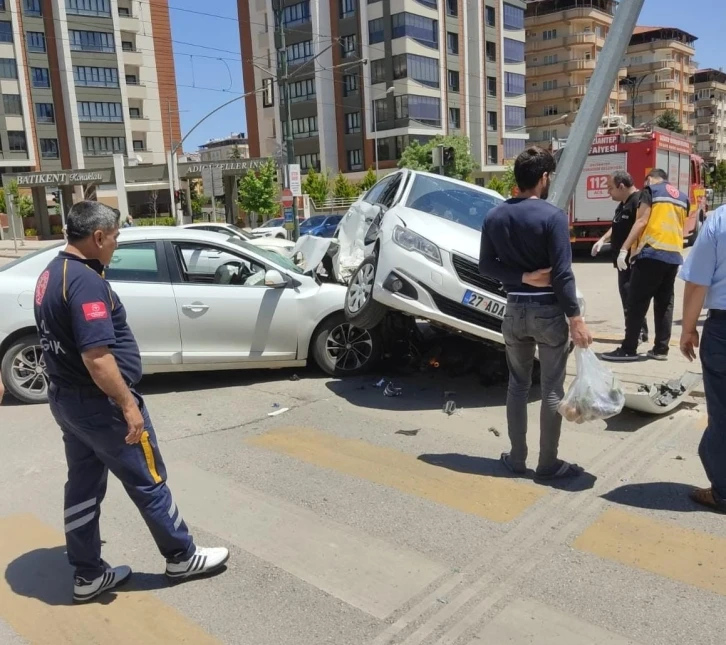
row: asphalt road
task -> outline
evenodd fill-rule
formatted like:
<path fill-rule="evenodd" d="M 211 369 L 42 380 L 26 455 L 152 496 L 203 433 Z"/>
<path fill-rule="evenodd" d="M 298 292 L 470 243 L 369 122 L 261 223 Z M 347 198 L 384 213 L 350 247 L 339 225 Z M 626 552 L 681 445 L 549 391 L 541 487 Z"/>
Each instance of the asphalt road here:
<path fill-rule="evenodd" d="M 483 387 L 472 377 L 453 379 L 438 371 L 394 379 L 403 390 L 400 398 L 387 398 L 373 385 L 382 374 L 346 381 L 329 380 L 315 373 L 287 371 L 152 377 L 142 383 L 161 443 L 175 500 L 200 545 L 227 545 L 233 554 L 227 570 L 217 577 L 171 586 L 162 578 L 163 564 L 143 523 L 119 484 L 113 480 L 103 507 L 104 558 L 112 563 L 130 563 L 136 573 L 130 584 L 98 605 L 71 607 L 71 575 L 64 556 L 62 502 L 65 467 L 60 434 L 45 406 L 0 408 L 1 457 L 0 484 L 0 643 L 84 644 L 91 643 L 228 643 L 238 645 L 459 645 L 480 643 L 488 645 L 722 645 L 726 600 L 726 527 L 721 516 L 701 512 L 685 497 L 690 486 L 706 484 L 696 453 L 705 418 L 701 400 L 689 400 L 671 417 L 653 418 L 626 413 L 611 421 L 564 427 L 560 456 L 585 466 L 587 475 L 567 486 L 538 486 L 529 477 L 513 478 L 497 462 L 507 444 L 503 386 Z M 585 261 L 576 266 L 579 285 L 589 301 L 588 317 L 604 347 L 622 331 L 614 272 L 606 263 Z M 677 375 L 685 366 L 675 355 L 668 364 L 639 368 L 647 374 Z M 530 466 L 536 465 L 538 398 L 532 394 Z M 441 411 L 446 395 L 456 401 L 458 412 L 450 417 Z"/>

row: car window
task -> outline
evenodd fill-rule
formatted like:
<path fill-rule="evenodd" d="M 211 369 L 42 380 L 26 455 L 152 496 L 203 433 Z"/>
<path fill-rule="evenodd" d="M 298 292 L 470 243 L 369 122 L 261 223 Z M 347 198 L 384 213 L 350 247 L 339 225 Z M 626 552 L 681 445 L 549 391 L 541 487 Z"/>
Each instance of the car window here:
<path fill-rule="evenodd" d="M 270 220 L 261 226 L 261 228 L 270 228 L 282 226 L 284 223 L 284 219 L 282 218 L 276 218 L 271 220 Z"/>
<path fill-rule="evenodd" d="M 250 250 L 273 264 L 283 268 L 287 271 L 299 274 L 305 273 L 291 260 L 274 251 L 260 247 L 256 244 L 252 245 L 240 239 L 230 239 L 229 242 L 244 249 Z"/>
<path fill-rule="evenodd" d="M 305 222 L 301 225 L 307 228 L 314 227 L 324 224 L 326 220 L 326 216 L 313 216 L 304 221 Z"/>
<path fill-rule="evenodd" d="M 185 282 L 194 283 L 241 286 L 264 286 L 266 267 L 262 264 L 240 254 L 233 253 L 215 246 L 203 243 L 187 242 L 174 242 L 175 253 L 180 265 L 182 277 Z"/>
<path fill-rule="evenodd" d="M 390 183 L 386 187 L 379 199 L 379 203 L 387 208 L 392 207 L 403 177 L 403 173 L 396 173 Z"/>
<path fill-rule="evenodd" d="M 106 280 L 120 282 L 167 282 L 161 278 L 157 253 L 157 246 L 155 242 L 142 242 L 130 244 L 120 244 L 113 256 L 109 265 L 105 271 Z"/>
<path fill-rule="evenodd" d="M 394 179 L 396 175 L 389 175 L 373 186 L 368 192 L 362 200 L 368 203 L 373 204 L 381 203 L 380 202 L 381 197 L 390 184 Z"/>
<path fill-rule="evenodd" d="M 502 198 L 440 178 L 422 175 L 417 175 L 408 198 L 406 206 L 466 226 L 475 230 L 480 231 L 487 213 L 493 208 L 503 202 Z"/>

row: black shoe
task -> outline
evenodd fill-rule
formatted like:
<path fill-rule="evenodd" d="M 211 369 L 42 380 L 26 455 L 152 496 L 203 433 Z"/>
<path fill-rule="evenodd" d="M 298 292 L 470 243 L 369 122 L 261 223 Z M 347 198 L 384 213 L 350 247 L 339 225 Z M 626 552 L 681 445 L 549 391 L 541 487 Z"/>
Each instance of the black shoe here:
<path fill-rule="evenodd" d="M 627 353 L 621 347 L 611 352 L 600 354 L 600 358 L 605 361 L 612 362 L 636 362 L 643 359 L 636 353 Z"/>
<path fill-rule="evenodd" d="M 663 362 L 668 360 L 668 354 L 657 353 L 653 350 L 647 351 L 647 356 L 649 359 Z"/>

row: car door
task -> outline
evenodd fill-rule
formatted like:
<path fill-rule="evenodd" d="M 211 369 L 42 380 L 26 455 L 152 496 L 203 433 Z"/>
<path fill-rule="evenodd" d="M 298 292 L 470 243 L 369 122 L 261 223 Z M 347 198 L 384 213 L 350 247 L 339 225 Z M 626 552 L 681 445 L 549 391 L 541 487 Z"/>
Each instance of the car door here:
<path fill-rule="evenodd" d="M 145 371 L 153 371 L 153 366 L 161 366 L 181 363 L 181 353 L 182 347 L 177 307 L 168 269 L 163 243 L 155 241 L 120 243 L 105 274 L 127 311 L 128 322 L 138 343 Z"/>
<path fill-rule="evenodd" d="M 242 252 L 204 241 L 174 241 L 167 244 L 167 256 L 172 267 L 172 279 L 180 325 L 183 363 L 192 364 L 272 363 L 297 359 L 298 330 L 297 323 L 297 294 L 291 285 L 285 288 L 273 288 L 264 286 L 264 273 L 268 267 L 264 262 Z M 198 255 L 207 258 L 213 263 L 204 274 L 190 270 L 185 261 Z M 241 269 L 233 281 L 226 280 L 237 266 Z"/>
<path fill-rule="evenodd" d="M 390 180 L 379 193 L 373 196 L 375 200 L 375 215 L 366 231 L 364 238 L 364 243 L 366 247 L 367 255 L 370 253 L 370 248 L 377 238 L 381 222 L 387 210 L 396 204 L 398 199 L 403 192 L 404 180 L 406 176 L 406 172 L 399 172 L 391 175 Z"/>

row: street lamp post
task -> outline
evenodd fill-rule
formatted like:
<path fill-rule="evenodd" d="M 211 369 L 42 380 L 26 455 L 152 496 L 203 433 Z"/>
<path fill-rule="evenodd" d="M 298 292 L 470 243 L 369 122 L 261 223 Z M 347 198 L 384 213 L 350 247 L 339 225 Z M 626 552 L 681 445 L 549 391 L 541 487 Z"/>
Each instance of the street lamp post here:
<path fill-rule="evenodd" d="M 374 137 L 375 159 L 375 167 L 376 177 L 378 177 L 379 167 L 378 142 L 378 127 L 377 120 L 376 101 L 372 102 L 373 121 Z M 384 94 L 384 98 L 393 93 L 395 89 L 392 85 L 386 89 Z"/>
<path fill-rule="evenodd" d="M 647 73 L 639 77 L 629 74 L 620 81 L 621 86 L 629 86 L 631 89 L 631 126 L 635 128 L 636 110 L 636 104 L 640 89 L 645 79 L 654 74 L 663 71 L 669 71 L 670 68 L 664 67 L 663 68 Z"/>

